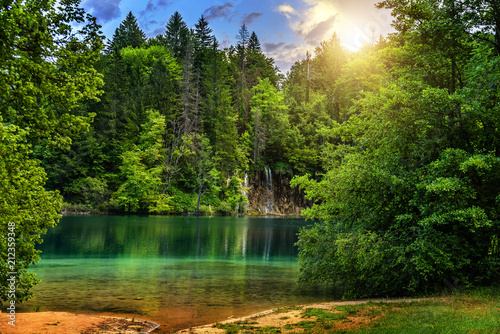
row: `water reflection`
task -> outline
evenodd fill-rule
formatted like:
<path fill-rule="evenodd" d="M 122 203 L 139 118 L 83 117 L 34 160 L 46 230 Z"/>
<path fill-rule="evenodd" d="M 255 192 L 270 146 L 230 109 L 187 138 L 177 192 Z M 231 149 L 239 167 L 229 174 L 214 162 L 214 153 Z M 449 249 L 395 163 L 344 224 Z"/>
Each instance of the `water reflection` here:
<path fill-rule="evenodd" d="M 175 258 L 241 260 L 245 259 L 282 260 L 294 260 L 298 252 L 294 246 L 299 226 L 306 224 L 300 219 L 253 218 L 245 217 L 185 217 L 89 216 L 70 216 L 63 218 L 62 222 L 46 236 L 44 244 L 40 247 L 43 252 L 43 259 L 77 257 L 129 257 L 146 256 L 168 258 Z"/>
<path fill-rule="evenodd" d="M 36 289 L 36 297 L 23 307 L 29 310 L 36 307 L 42 310 L 111 313 L 118 315 L 140 315 L 148 319 L 162 323 L 165 330 L 173 330 L 221 320 L 229 316 L 239 316 L 273 307 L 325 300 L 329 296 L 309 290 L 305 291 L 296 284 L 297 270 L 295 242 L 299 228 L 305 225 L 305 221 L 298 219 L 255 218 L 245 217 L 171 217 L 72 216 L 64 217 L 60 224 L 48 234 L 42 247 L 42 261 L 33 269 L 43 281 Z"/>

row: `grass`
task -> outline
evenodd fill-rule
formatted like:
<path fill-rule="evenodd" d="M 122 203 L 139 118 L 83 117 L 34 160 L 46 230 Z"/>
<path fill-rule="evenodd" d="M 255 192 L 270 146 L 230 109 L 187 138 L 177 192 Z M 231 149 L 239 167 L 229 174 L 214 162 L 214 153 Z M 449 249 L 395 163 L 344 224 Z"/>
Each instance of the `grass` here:
<path fill-rule="evenodd" d="M 278 309 L 276 313 L 285 313 L 292 310 L 302 309 L 301 322 L 282 325 L 282 327 L 267 327 L 251 326 L 247 323 L 224 324 L 217 327 L 226 329 L 227 333 L 232 334 L 241 333 L 276 334 L 280 333 L 329 334 L 354 333 L 366 334 L 383 333 L 424 334 L 428 333 L 453 334 L 500 334 L 500 287 L 476 289 L 468 292 L 455 293 L 449 295 L 432 297 L 422 301 L 388 303 L 376 303 L 370 302 L 362 304 L 337 306 L 331 309 L 309 308 L 286 308 Z M 279 320 L 286 320 L 290 318 L 284 314 Z"/>
<path fill-rule="evenodd" d="M 481 289 L 468 293 L 457 294 L 441 298 L 432 299 L 428 301 L 396 304 L 390 306 L 386 314 L 377 321 L 370 323 L 368 327 L 355 330 L 356 333 L 401 333 L 410 334 L 441 333 L 458 334 L 463 333 L 500 334 L 500 289 L 490 289 Z M 341 330 L 333 333 L 342 333 Z"/>

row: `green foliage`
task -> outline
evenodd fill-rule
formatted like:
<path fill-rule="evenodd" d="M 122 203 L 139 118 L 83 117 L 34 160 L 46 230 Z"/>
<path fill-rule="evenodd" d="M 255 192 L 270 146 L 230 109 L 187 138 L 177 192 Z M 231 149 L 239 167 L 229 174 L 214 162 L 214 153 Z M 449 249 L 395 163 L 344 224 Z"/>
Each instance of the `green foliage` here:
<path fill-rule="evenodd" d="M 38 152 L 69 148 L 72 138 L 88 129 L 94 114 L 77 108 L 82 101 L 96 99 L 103 79 L 94 67 L 102 49 L 102 37 L 95 19 L 76 6 L 80 1 L 64 0 L 57 1 L 10 1 L 2 3 L 0 13 L 0 199 L 0 231 L 2 236 L 0 240 L 0 300 L 25 301 L 33 295 L 31 288 L 38 283 L 33 272 L 28 272 L 27 268 L 39 261 L 40 257 L 35 245 L 42 242 L 43 235 L 58 222 L 62 199 L 58 191 L 45 190 L 46 175 L 38 160 L 33 159 L 34 152 L 30 149 L 36 144 Z M 10 293 L 8 285 L 9 272 L 15 272 L 16 287 L 15 296 Z M 89 182 L 89 192 L 99 192 L 103 189 L 98 184 Z"/>
<path fill-rule="evenodd" d="M 138 48 L 144 45 L 146 40 L 146 36 L 142 30 L 139 27 L 136 19 L 132 12 L 129 12 L 126 17 L 116 30 L 109 46 L 109 53 L 118 52 L 122 49 L 127 47 Z"/>
<path fill-rule="evenodd" d="M 186 193 L 178 189 L 173 188 L 169 190 L 173 197 L 171 201 L 173 204 L 173 212 L 182 213 L 190 212 L 194 212 L 196 208 L 196 204 L 197 198 L 196 194 Z"/>
<path fill-rule="evenodd" d="M 157 192 L 158 185 L 160 182 L 160 176 L 157 168 L 149 168 L 144 164 L 142 151 L 137 150 L 128 151 L 122 154 L 121 175 L 125 180 L 113 195 L 118 201 L 120 207 L 126 212 L 134 213 L 143 211 L 151 205 L 151 200 Z"/>
<path fill-rule="evenodd" d="M 321 152 L 330 135 L 329 133 L 331 128 L 335 123 L 328 111 L 328 104 L 326 96 L 313 94 L 310 103 L 302 103 L 289 112 L 289 118 L 290 128 L 286 131 L 285 140 L 286 144 L 285 151 L 285 156 L 290 163 L 300 174 L 313 173 L 321 170 Z"/>
<path fill-rule="evenodd" d="M 0 10 L 0 74 L 0 113 L 5 123 L 14 124 L 28 131 L 29 138 L 36 141 L 45 140 L 53 147 L 68 147 L 71 142 L 71 137 L 88 128 L 93 114 L 78 115 L 71 112 L 80 102 L 89 99 L 96 99 L 102 82 L 101 75 L 93 68 L 102 47 L 102 37 L 95 19 L 78 8 L 75 1 L 60 1 L 56 7 L 56 1 L 31 1 L 8 1 L 9 10 Z M 72 27 L 75 21 L 82 28 L 77 31 Z"/>
<path fill-rule="evenodd" d="M 186 24 L 183 19 L 180 13 L 176 11 L 169 19 L 168 24 L 167 22 L 164 38 L 166 44 L 172 52 L 174 56 L 179 60 L 183 60 L 185 56 L 185 48 L 188 38 L 189 31 Z"/>
<path fill-rule="evenodd" d="M 90 207 L 98 209 L 104 209 L 107 201 L 108 201 L 111 195 L 106 180 L 88 177 L 86 178 L 77 180 L 76 185 L 78 191 L 82 196 L 86 204 L 90 205 Z"/>
<path fill-rule="evenodd" d="M 251 100 L 254 134 L 254 148 L 253 161 L 258 164 L 264 151 L 271 156 L 278 154 L 283 151 L 281 137 L 288 127 L 288 116 L 286 112 L 287 108 L 283 101 L 284 99 L 283 95 L 273 86 L 268 78 L 261 80 L 260 78 L 258 84 L 254 88 L 254 94 Z"/>
<path fill-rule="evenodd" d="M 46 175 L 38 162 L 29 158 L 29 145 L 25 142 L 27 133 L 14 126 L 7 126 L 0 122 L 0 232 L 2 236 L 0 240 L 0 256 L 1 260 L 0 275 L 0 300 L 4 301 L 8 300 L 25 301 L 33 296 L 31 288 L 39 282 L 34 273 L 26 271 L 28 267 L 40 260 L 40 251 L 36 250 L 36 245 L 42 242 L 42 236 L 46 233 L 48 228 L 53 227 L 58 221 L 62 198 L 57 191 L 46 191 L 44 187 Z M 14 297 L 8 297 L 9 293 L 8 281 L 11 277 L 8 272 L 16 272 L 15 279 L 16 289 Z"/>
<path fill-rule="evenodd" d="M 361 78 L 356 82 L 343 75 L 335 88 L 355 98 L 349 102 L 341 101 L 341 106 L 352 106 L 344 119 L 322 128 L 319 133 L 335 141 L 323 147 L 322 157 L 326 172 L 321 179 L 313 179 L 306 175 L 294 179 L 292 184 L 306 190 L 307 197 L 317 203 L 304 213 L 311 218 L 320 218 L 322 222 L 302 231 L 298 242 L 301 279 L 308 281 L 329 281 L 343 287 L 345 297 L 426 293 L 447 288 L 491 283 L 499 279 L 498 227 L 498 187 L 500 183 L 498 133 L 495 129 L 499 122 L 497 89 L 498 67 L 491 45 L 470 41 L 468 35 L 463 35 L 463 21 L 458 21 L 451 2 L 437 8 L 437 2 L 416 2 L 415 6 L 398 1 L 387 1 L 383 3 L 400 15 L 396 20 L 400 34 L 395 36 L 389 47 L 367 55 L 386 63 L 373 68 L 372 75 L 363 74 L 363 67 L 358 67 Z M 426 39 L 432 28 L 438 38 Z M 366 89 L 355 96 L 356 89 Z M 347 65 L 346 70 L 357 73 Z M 445 27 L 452 29 L 445 35 Z"/>
<path fill-rule="evenodd" d="M 225 201 L 220 201 L 216 209 L 217 212 L 225 215 L 234 212 L 233 206 L 229 202 Z"/>
<path fill-rule="evenodd" d="M 162 214 L 170 213 L 174 211 L 173 197 L 165 194 L 161 194 L 157 196 L 154 196 L 157 198 L 152 199 L 152 203 L 149 207 L 149 212 L 157 213 Z"/>

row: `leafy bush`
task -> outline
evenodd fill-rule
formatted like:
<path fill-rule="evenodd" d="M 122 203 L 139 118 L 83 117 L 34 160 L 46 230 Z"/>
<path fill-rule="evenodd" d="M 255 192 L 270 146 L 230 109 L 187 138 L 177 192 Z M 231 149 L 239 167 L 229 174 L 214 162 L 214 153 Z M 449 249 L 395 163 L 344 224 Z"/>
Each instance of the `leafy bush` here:
<path fill-rule="evenodd" d="M 194 212 L 196 207 L 197 198 L 196 194 L 192 193 L 186 193 L 176 188 L 170 187 L 173 188 L 169 191 L 173 197 L 171 201 L 173 205 L 173 212 L 179 213 Z"/>
<path fill-rule="evenodd" d="M 163 214 L 167 213 L 171 213 L 173 211 L 174 207 L 173 202 L 172 204 L 173 197 L 169 196 L 165 194 L 160 194 L 151 199 L 151 203 L 152 203 L 149 207 L 149 211 L 155 213 Z"/>
<path fill-rule="evenodd" d="M 199 213 L 203 215 L 211 215 L 215 213 L 216 212 L 211 209 L 211 206 L 207 205 L 200 205 L 199 209 Z"/>
<path fill-rule="evenodd" d="M 216 210 L 217 212 L 225 215 L 230 214 L 234 212 L 232 207 L 230 203 L 226 201 L 221 201 L 217 207 Z"/>

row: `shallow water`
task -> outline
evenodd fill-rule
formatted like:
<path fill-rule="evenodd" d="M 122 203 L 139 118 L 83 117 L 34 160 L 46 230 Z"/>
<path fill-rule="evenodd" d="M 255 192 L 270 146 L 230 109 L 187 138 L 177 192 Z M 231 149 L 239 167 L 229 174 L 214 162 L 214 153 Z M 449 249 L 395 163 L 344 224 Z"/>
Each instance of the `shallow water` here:
<path fill-rule="evenodd" d="M 303 219 L 238 217 L 108 216 L 64 216 L 59 225 L 47 234 L 40 248 L 43 252 L 41 262 L 32 268 L 43 281 L 35 289 L 36 296 L 22 307 L 27 311 L 62 311 L 135 316 L 161 323 L 163 330 L 170 331 L 222 320 L 230 316 L 236 317 L 275 307 L 328 300 L 332 298 L 324 289 L 316 287 L 300 287 L 296 282 L 298 271 L 296 241 L 299 228 L 308 225 Z"/>

